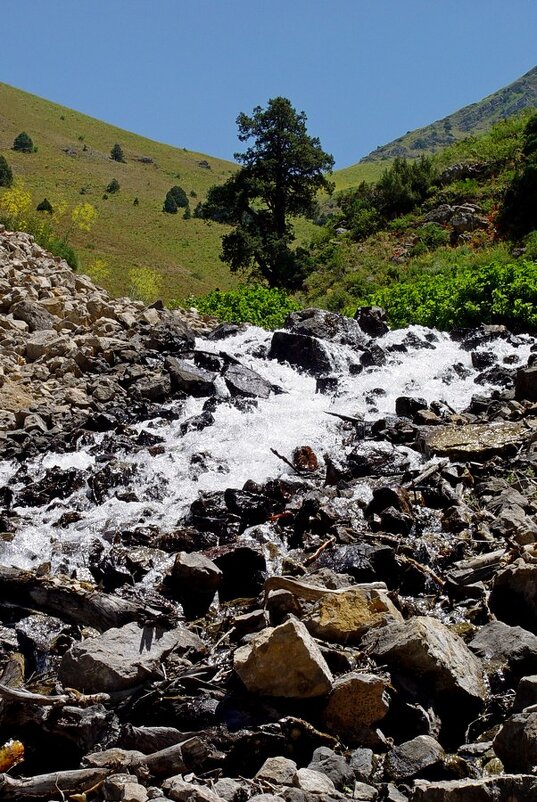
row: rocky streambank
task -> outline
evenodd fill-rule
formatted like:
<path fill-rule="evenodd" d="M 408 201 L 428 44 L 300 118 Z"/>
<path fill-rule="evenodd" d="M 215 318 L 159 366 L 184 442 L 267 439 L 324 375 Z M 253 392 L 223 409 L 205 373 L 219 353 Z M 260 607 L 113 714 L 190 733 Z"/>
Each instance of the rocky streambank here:
<path fill-rule="evenodd" d="M 356 321 L 315 309 L 296 313 L 275 334 L 212 323 L 194 314 L 113 298 L 39 249 L 27 235 L 0 231 L 0 348 L 2 419 L 0 478 L 0 743 L 0 794 L 3 799 L 172 800 L 203 802 L 324 802 L 328 800 L 447 802 L 537 800 L 537 375 L 535 338 L 489 326 L 443 334 L 421 328 L 389 333 L 381 309 L 360 309 Z"/>

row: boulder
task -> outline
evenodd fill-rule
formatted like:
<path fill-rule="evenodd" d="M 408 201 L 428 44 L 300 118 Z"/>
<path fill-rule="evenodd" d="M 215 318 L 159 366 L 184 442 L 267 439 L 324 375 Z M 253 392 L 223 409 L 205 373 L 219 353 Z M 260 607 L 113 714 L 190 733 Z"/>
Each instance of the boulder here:
<path fill-rule="evenodd" d="M 162 784 L 162 789 L 168 798 L 176 802 L 222 802 L 221 798 L 207 787 L 188 782 L 184 780 L 182 775 L 176 775 L 165 780 Z"/>
<path fill-rule="evenodd" d="M 436 426 L 420 435 L 419 445 L 426 455 L 433 455 L 449 458 L 453 461 L 474 461 L 481 462 L 486 461 L 496 456 L 506 457 L 513 456 L 524 443 L 528 442 L 537 430 L 537 421 L 526 420 L 522 422 L 509 422 L 457 425 Z"/>
<path fill-rule="evenodd" d="M 387 316 L 385 310 L 376 306 L 359 307 L 356 312 L 354 318 L 358 323 L 360 327 L 365 333 L 371 337 L 381 337 L 389 331 L 389 327 L 387 323 Z"/>
<path fill-rule="evenodd" d="M 507 771 L 517 773 L 533 773 L 537 764 L 537 713 L 531 707 L 521 712 L 516 713 L 508 718 L 498 732 L 493 742 L 493 749 L 502 762 Z"/>
<path fill-rule="evenodd" d="M 367 340 L 358 322 L 337 313 L 314 308 L 309 308 L 290 313 L 284 324 L 285 329 L 295 334 L 305 335 L 339 344 L 353 347 L 359 350 L 363 350 L 367 344 Z"/>
<path fill-rule="evenodd" d="M 258 397 L 264 399 L 269 397 L 272 387 L 271 383 L 252 370 L 242 365 L 235 364 L 229 366 L 223 374 L 226 385 L 232 396 Z"/>
<path fill-rule="evenodd" d="M 21 320 L 25 322 L 31 332 L 53 329 L 55 324 L 59 322 L 59 318 L 46 310 L 41 304 L 30 301 L 20 301 L 11 307 L 11 314 L 15 320 Z"/>
<path fill-rule="evenodd" d="M 203 653 L 204 649 L 203 643 L 198 637 L 182 626 L 168 631 L 152 626 L 139 626 L 134 622 L 119 628 L 108 629 L 101 636 L 89 638 L 71 647 L 62 658 L 59 674 L 63 685 L 87 692 L 113 692 L 133 687 L 151 677 L 158 677 L 162 675 L 161 662 L 173 651 L 182 654 L 186 652 Z"/>
<path fill-rule="evenodd" d="M 435 739 L 428 735 L 420 735 L 393 748 L 386 757 L 385 768 L 387 775 L 397 783 L 408 780 L 417 776 L 426 770 L 441 763 L 444 756 L 444 750 Z"/>
<path fill-rule="evenodd" d="M 508 668 L 517 676 L 530 672 L 537 671 L 537 636 L 518 626 L 509 626 L 501 621 L 494 621 L 481 627 L 476 635 L 469 644 L 470 650 L 486 663 L 492 663 L 494 668 Z"/>
<path fill-rule="evenodd" d="M 267 781 L 275 785 L 293 786 L 297 771 L 297 765 L 294 761 L 284 757 L 281 756 L 277 757 L 269 757 L 255 775 L 255 779 Z"/>
<path fill-rule="evenodd" d="M 435 782 L 431 783 L 421 780 L 416 780 L 410 802 L 537 802 L 537 777 L 529 775 L 504 775 L 496 777 L 490 777 L 483 779 L 467 779 Z"/>
<path fill-rule="evenodd" d="M 523 368 L 517 371 L 515 385 L 515 399 L 520 400 L 537 401 L 537 365 L 533 365 L 535 366 Z"/>
<path fill-rule="evenodd" d="M 168 357 L 165 362 L 165 366 L 169 373 L 173 388 L 183 392 L 190 396 L 201 397 L 214 395 L 216 391 L 215 384 L 215 374 L 193 365 L 183 360 L 178 359 L 174 357 Z"/>
<path fill-rule="evenodd" d="M 308 769 L 322 773 L 330 779 L 338 790 L 342 790 L 346 787 L 352 787 L 355 779 L 355 774 L 343 756 L 338 754 L 328 747 L 318 747 L 313 753 L 311 761 L 307 767 Z"/>
<path fill-rule="evenodd" d="M 311 336 L 285 331 L 276 331 L 273 335 L 268 356 L 280 362 L 286 362 L 307 372 L 317 375 L 323 375 L 331 372 L 332 362 L 328 352 L 321 341 Z"/>
<path fill-rule="evenodd" d="M 314 607 L 303 620 L 308 629 L 315 637 L 341 643 L 356 643 L 370 629 L 384 626 L 389 623 L 402 622 L 402 616 L 388 597 L 387 591 L 364 585 L 349 588 L 337 593 L 328 592 L 315 602 Z"/>
<path fill-rule="evenodd" d="M 307 793 L 318 794 L 336 794 L 336 789 L 331 779 L 324 774 L 307 768 L 302 768 L 297 771 L 294 782 L 294 785 Z"/>
<path fill-rule="evenodd" d="M 384 718 L 389 709 L 388 682 L 384 679 L 373 674 L 361 673 L 351 673 L 337 679 L 334 684 L 322 714 L 323 723 L 328 731 L 335 734 L 346 743 L 353 745 L 358 745 L 368 740 L 368 730 Z"/>
<path fill-rule="evenodd" d="M 256 636 L 246 645 L 237 649 L 234 655 L 234 668 L 241 680 L 249 691 L 269 696 L 297 698 L 308 698 L 326 695 L 331 690 L 333 677 L 319 649 L 301 622 L 292 619 L 277 627 L 266 629 Z M 282 665 L 286 670 L 282 672 Z"/>
<path fill-rule="evenodd" d="M 480 708 L 487 695 L 481 662 L 468 648 L 462 639 L 451 632 L 449 628 L 435 618 L 416 616 L 405 622 L 392 624 L 370 632 L 366 635 L 362 644 L 378 662 L 385 663 L 395 672 L 411 678 L 437 695 L 444 704 L 449 705 L 456 702 L 464 706 L 465 713 L 472 714 L 476 708 Z"/>
<path fill-rule="evenodd" d="M 537 635 L 537 565 L 528 564 L 520 562 L 509 566 L 496 575 L 489 598 L 489 606 L 492 612 L 502 621 L 513 626 L 520 626 Z"/>
<path fill-rule="evenodd" d="M 523 676 L 517 686 L 515 699 L 513 705 L 513 712 L 520 712 L 526 708 L 537 704 L 537 675 Z"/>

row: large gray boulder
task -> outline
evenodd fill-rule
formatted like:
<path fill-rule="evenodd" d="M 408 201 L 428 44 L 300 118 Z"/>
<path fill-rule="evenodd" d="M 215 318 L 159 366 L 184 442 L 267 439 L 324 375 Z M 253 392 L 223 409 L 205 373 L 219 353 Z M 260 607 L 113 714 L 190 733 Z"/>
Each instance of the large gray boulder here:
<path fill-rule="evenodd" d="M 417 616 L 401 624 L 391 624 L 378 630 L 373 630 L 364 637 L 362 644 L 378 662 L 387 664 L 394 671 L 409 676 L 445 701 L 456 701 L 463 705 L 480 706 L 487 696 L 487 690 L 483 677 L 483 669 L 480 661 L 468 648 L 462 639 L 451 632 L 449 628 L 437 619 Z"/>
<path fill-rule="evenodd" d="M 519 626 L 512 627 L 501 621 L 493 621 L 480 628 L 476 635 L 469 643 L 469 649 L 482 660 L 492 664 L 492 668 L 509 668 L 516 675 L 537 671 L 537 636 Z"/>
<path fill-rule="evenodd" d="M 132 687 L 152 677 L 156 678 L 162 675 L 161 662 L 173 651 L 182 654 L 186 652 L 202 653 L 204 649 L 202 641 L 185 627 L 180 626 L 168 631 L 152 626 L 140 626 L 135 623 L 129 623 L 122 627 L 109 629 L 98 637 L 89 638 L 71 647 L 62 658 L 59 675 L 63 685 L 87 692 L 113 692 Z"/>
<path fill-rule="evenodd" d="M 249 691 L 269 696 L 297 698 L 308 698 L 326 695 L 330 691 L 333 679 L 330 670 L 319 649 L 303 624 L 299 621 L 292 619 L 275 628 L 267 628 L 253 638 L 251 642 L 237 649 L 234 656 L 234 668 L 241 680 Z"/>
<path fill-rule="evenodd" d="M 422 780 L 416 780 L 410 802 L 537 802 L 537 777 L 529 775 L 505 775 L 481 779 L 466 779 L 430 783 Z"/>

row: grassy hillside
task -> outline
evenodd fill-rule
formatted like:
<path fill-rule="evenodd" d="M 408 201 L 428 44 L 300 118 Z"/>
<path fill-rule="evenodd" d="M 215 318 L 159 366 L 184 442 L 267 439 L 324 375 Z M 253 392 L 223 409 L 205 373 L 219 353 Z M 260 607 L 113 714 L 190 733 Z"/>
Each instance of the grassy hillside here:
<path fill-rule="evenodd" d="M 479 101 L 463 108 L 427 126 L 414 130 L 383 146 L 379 147 L 355 165 L 342 172 L 351 174 L 356 168 L 399 156 L 406 158 L 416 158 L 424 154 L 431 154 L 466 137 L 488 131 L 495 123 L 518 114 L 525 109 L 537 107 L 537 67 L 534 68 L 514 82 Z"/>
<path fill-rule="evenodd" d="M 388 161 L 375 161 L 373 162 L 360 162 L 345 168 L 335 171 L 331 179 L 334 183 L 336 192 L 355 187 L 364 181 L 369 183 L 373 183 L 377 181 L 383 171 L 390 162 Z"/>
<path fill-rule="evenodd" d="M 96 208 L 98 217 L 90 233 L 74 231 L 70 238 L 81 259 L 81 269 L 90 269 L 98 257 L 106 262 L 109 272 L 100 281 L 115 294 L 127 293 L 132 283 L 132 271 L 138 268 L 151 268 L 161 275 L 159 293 L 166 299 L 205 292 L 216 287 L 231 287 L 237 282 L 218 257 L 222 226 L 196 219 L 184 220 L 182 210 L 172 216 L 161 211 L 166 191 L 176 184 L 185 189 L 193 209 L 211 185 L 226 180 L 236 167 L 233 163 L 149 140 L 0 83 L 0 151 L 7 159 L 14 173 L 32 192 L 36 204 L 45 197 L 54 205 L 64 201 L 71 206 L 86 200 Z M 26 154 L 10 151 L 14 138 L 22 131 L 27 131 L 37 147 L 37 153 Z M 119 142 L 125 155 L 126 164 L 110 160 L 110 149 Z M 120 191 L 104 201 L 105 188 L 114 177 L 120 183 Z M 199 163 L 208 161 L 209 169 Z M 140 205 L 132 205 L 137 196 Z"/>

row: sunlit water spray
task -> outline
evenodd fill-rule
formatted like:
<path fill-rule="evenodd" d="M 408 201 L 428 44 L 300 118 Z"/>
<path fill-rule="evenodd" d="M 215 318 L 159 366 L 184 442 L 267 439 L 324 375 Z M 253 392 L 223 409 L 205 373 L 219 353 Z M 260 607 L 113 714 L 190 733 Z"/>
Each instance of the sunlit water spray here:
<path fill-rule="evenodd" d="M 262 357 L 270 345 L 271 333 L 254 327 L 220 342 L 198 341 L 201 350 L 228 353 L 284 391 L 243 410 L 230 403 L 220 403 L 214 411 L 214 423 L 201 431 L 180 432 L 181 423 L 201 412 L 205 399 L 192 398 L 169 405 L 178 412 L 178 419 L 149 421 L 136 426 L 164 437 L 164 453 L 153 456 L 145 449 L 133 454 L 116 454 L 117 459 L 135 468 L 130 487 L 139 501 L 121 501 L 113 495 L 99 505 L 90 500 L 88 489 L 77 491 L 70 498 L 39 508 L 16 508 L 21 520 L 12 542 L 0 542 L 0 560 L 7 565 L 30 568 L 50 560 L 54 569 L 84 565 L 90 542 L 118 529 L 145 524 L 167 531 L 179 525 L 199 492 L 242 487 L 248 478 L 259 483 L 286 473 L 286 467 L 271 449 L 289 458 L 296 446 L 309 445 L 320 458 L 324 453 L 341 454 L 343 447 L 338 419 L 325 413 L 332 412 L 374 419 L 394 414 L 396 397 L 403 395 L 420 396 L 428 402 L 445 400 L 455 411 L 465 409 L 473 395 L 485 393 L 493 388 L 474 383 L 478 372 L 472 366 L 470 355 L 444 334 L 417 327 L 391 332 L 375 341 L 385 350 L 402 343 L 410 332 L 421 340 L 430 339 L 435 349 L 411 348 L 405 353 L 390 351 L 385 366 L 367 368 L 358 375 L 349 375 L 348 362 L 357 362 L 357 354 L 345 346 L 328 345 L 339 387 L 330 394 L 316 393 L 316 379 L 285 364 Z M 90 472 L 96 464 L 98 448 L 87 446 L 73 453 L 42 455 L 30 464 L 30 477 L 38 480 L 48 468 L 73 468 Z M 516 356 L 515 366 L 526 363 L 533 340 L 525 336 L 518 347 L 500 338 L 481 348 L 494 351 L 501 365 L 503 358 Z M 78 511 L 82 519 L 63 528 L 53 526 L 66 511 Z M 16 465 L 0 462 L 0 484 L 7 484 L 16 472 Z M 408 449 L 403 449 L 415 467 L 422 457 Z M 223 381 L 217 383 L 222 397 L 229 395 Z M 104 437 L 95 435 L 94 447 Z"/>

